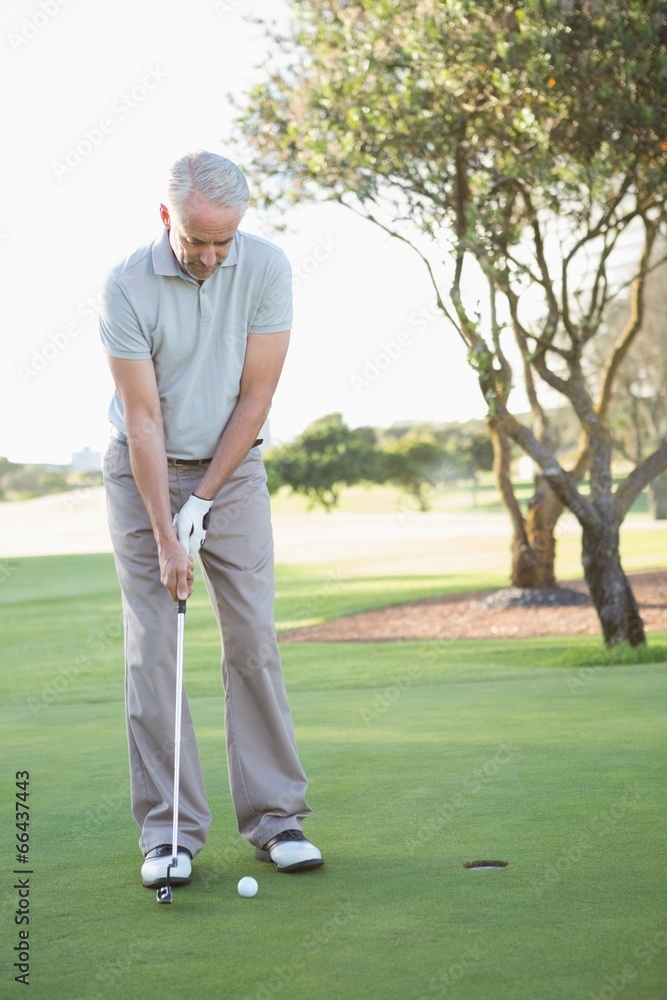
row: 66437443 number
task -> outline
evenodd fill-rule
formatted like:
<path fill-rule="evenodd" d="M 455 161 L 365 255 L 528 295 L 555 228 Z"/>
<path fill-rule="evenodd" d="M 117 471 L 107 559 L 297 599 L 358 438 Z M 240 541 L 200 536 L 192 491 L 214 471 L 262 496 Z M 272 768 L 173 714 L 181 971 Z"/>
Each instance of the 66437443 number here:
<path fill-rule="evenodd" d="M 16 771 L 16 784 L 15 821 L 17 846 L 16 861 L 21 864 L 27 864 L 30 845 L 29 824 L 30 820 L 29 805 L 29 788 L 30 774 L 27 770 Z"/>

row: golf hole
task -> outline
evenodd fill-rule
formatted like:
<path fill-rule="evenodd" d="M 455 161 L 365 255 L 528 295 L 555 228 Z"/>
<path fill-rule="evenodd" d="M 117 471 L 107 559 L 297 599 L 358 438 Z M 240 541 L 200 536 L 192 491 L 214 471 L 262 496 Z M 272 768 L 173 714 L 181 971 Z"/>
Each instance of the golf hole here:
<path fill-rule="evenodd" d="M 468 870 L 485 870 L 500 869 L 508 866 L 508 862 L 500 860 L 476 860 L 464 864 L 463 867 Z"/>

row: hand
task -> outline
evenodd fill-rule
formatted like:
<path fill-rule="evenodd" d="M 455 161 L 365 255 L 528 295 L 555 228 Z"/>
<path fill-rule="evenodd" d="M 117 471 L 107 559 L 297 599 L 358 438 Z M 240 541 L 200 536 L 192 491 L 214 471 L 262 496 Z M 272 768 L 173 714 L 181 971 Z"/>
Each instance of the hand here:
<path fill-rule="evenodd" d="M 174 600 L 186 600 L 192 595 L 194 578 L 194 562 L 192 557 L 174 535 L 171 540 L 158 545 L 158 553 L 161 577 L 161 581 Z"/>
<path fill-rule="evenodd" d="M 196 555 L 204 542 L 210 519 L 210 511 L 213 504 L 212 500 L 203 499 L 193 494 L 175 516 L 173 521 L 174 529 L 182 546 L 189 552 L 190 556 Z"/>

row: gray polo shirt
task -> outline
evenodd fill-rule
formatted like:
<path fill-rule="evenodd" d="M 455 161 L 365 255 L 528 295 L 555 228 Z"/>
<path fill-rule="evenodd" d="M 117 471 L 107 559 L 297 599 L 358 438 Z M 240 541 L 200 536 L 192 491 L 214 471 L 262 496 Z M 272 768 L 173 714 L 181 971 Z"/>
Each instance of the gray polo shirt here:
<path fill-rule="evenodd" d="M 172 458 L 211 458 L 237 402 L 248 333 L 268 334 L 292 329 L 292 283 L 290 266 L 282 250 L 263 238 L 238 231 L 226 260 L 217 272 L 200 285 L 181 270 L 170 246 L 166 228 L 155 242 L 138 250 L 112 271 L 106 286 L 100 320 L 100 335 L 107 354 L 115 358 L 143 360 L 153 359 L 164 422 L 167 455 Z M 119 430 L 124 431 L 123 405 L 116 391 L 110 404 L 109 419 Z"/>

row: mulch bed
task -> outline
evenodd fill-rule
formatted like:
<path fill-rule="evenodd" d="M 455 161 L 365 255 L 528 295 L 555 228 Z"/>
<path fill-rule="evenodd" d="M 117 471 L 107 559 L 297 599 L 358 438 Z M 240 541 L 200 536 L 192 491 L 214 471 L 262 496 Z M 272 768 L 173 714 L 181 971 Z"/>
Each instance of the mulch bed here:
<path fill-rule="evenodd" d="M 278 636 L 282 642 L 384 641 L 510 637 L 514 638 L 562 635 L 583 635 L 600 636 L 600 624 L 583 581 L 567 583 L 548 596 L 509 588 L 425 599 L 352 615 L 318 625 L 285 631 Z M 667 631 L 667 569 L 628 575 L 647 632 Z"/>

